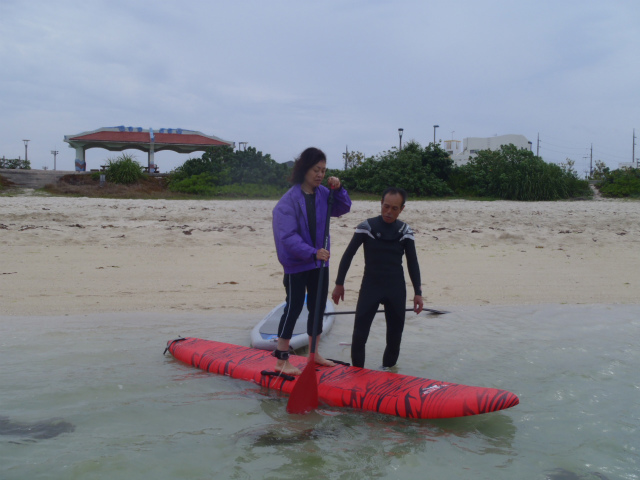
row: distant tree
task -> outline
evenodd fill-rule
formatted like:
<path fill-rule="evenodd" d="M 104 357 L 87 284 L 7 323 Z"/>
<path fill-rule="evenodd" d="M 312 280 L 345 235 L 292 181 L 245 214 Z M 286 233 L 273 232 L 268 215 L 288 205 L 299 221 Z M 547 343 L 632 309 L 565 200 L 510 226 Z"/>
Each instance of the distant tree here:
<path fill-rule="evenodd" d="M 344 171 L 332 171 L 327 173 L 339 176 L 347 189 L 367 193 L 379 194 L 386 188 L 390 186 L 397 186 L 403 188 L 410 194 L 416 196 L 445 196 L 453 193 L 445 181 L 452 170 L 453 162 L 444 151 L 437 146 L 430 145 L 426 148 L 422 148 L 419 143 L 411 141 L 401 150 L 394 149 L 382 153 L 374 157 L 366 158 L 357 165 Z"/>
<path fill-rule="evenodd" d="M 231 159 L 234 154 L 233 148 L 229 146 L 222 146 L 208 149 L 200 158 L 190 158 L 181 165 L 172 171 L 171 180 L 175 182 L 194 176 L 207 173 L 213 184 L 226 184 L 229 178 L 228 168 L 225 166 L 230 163 Z"/>
<path fill-rule="evenodd" d="M 182 191 L 186 193 L 205 193 L 220 190 L 213 188 L 231 185 L 241 186 L 246 185 L 267 185 L 277 188 L 283 188 L 288 185 L 287 178 L 290 168 L 283 164 L 279 164 L 267 154 L 266 155 L 252 147 L 242 150 L 234 151 L 231 146 L 209 148 L 200 158 L 193 158 L 189 159 L 171 173 L 169 181 L 170 188 L 175 191 Z"/>
<path fill-rule="evenodd" d="M 560 165 L 563 170 L 568 174 L 573 176 L 577 178 L 578 177 L 578 173 L 575 169 L 575 161 L 567 157 L 565 160 L 565 162 Z"/>
<path fill-rule="evenodd" d="M 465 165 L 459 167 L 456 177 L 461 180 L 459 187 L 466 194 L 493 197 L 511 200 L 526 200 L 530 201 L 551 200 L 581 196 L 590 196 L 591 192 L 586 181 L 578 179 L 570 159 L 562 166 L 548 163 L 528 150 L 519 148 L 511 144 L 502 147 L 498 150 L 483 150 Z"/>
<path fill-rule="evenodd" d="M 640 168 L 628 168 L 626 167 L 606 173 L 598 185 L 600 192 L 603 196 L 612 197 L 631 197 L 636 198 L 640 197 Z"/>
<path fill-rule="evenodd" d="M 610 172 L 610 170 L 603 161 L 599 160 L 595 160 L 595 167 L 591 175 L 591 179 L 596 180 L 601 180 L 605 178 Z"/>
<path fill-rule="evenodd" d="M 9 169 L 22 169 L 29 170 L 31 169 L 29 160 L 24 160 L 19 158 L 17 159 L 8 159 L 4 158 L 0 158 L 0 168 Z"/>
<path fill-rule="evenodd" d="M 343 158 L 345 162 L 345 171 L 359 166 L 365 161 L 365 156 L 362 152 L 356 151 L 349 151 L 351 152 L 346 152 L 342 154 Z"/>
<path fill-rule="evenodd" d="M 280 186 L 285 186 L 287 183 L 287 177 L 289 169 L 286 165 L 280 164 L 273 160 L 269 154 L 263 155 L 262 151 L 258 151 L 253 147 L 249 147 L 245 150 L 237 151 L 225 161 L 229 174 L 228 184 L 266 184 Z"/>

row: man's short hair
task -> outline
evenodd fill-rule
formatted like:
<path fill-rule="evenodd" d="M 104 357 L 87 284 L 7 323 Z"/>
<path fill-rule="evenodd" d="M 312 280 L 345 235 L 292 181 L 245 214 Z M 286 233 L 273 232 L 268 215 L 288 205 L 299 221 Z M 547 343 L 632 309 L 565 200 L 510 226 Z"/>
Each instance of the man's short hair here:
<path fill-rule="evenodd" d="M 391 194 L 393 195 L 398 194 L 402 196 L 402 206 L 404 206 L 408 196 L 407 192 L 404 189 L 396 187 L 388 187 L 383 191 L 382 196 L 382 201 L 384 201 L 384 199 L 387 194 Z"/>

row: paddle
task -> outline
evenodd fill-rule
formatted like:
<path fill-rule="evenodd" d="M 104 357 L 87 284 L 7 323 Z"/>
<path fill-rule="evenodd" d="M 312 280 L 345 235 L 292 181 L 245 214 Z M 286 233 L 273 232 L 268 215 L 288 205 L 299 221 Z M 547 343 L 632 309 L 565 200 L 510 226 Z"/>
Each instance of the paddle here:
<path fill-rule="evenodd" d="M 325 266 L 326 262 L 322 261 L 320 273 L 319 274 L 316 306 L 312 331 L 312 338 L 310 348 L 310 352 L 306 366 L 296 381 L 290 395 L 287 407 L 288 412 L 294 414 L 305 414 L 317 408 L 318 404 L 318 389 L 316 372 L 315 367 L 315 355 L 318 324 L 325 306 L 321 301 L 324 281 Z M 331 190 L 328 200 L 328 205 L 326 222 L 325 227 L 323 248 L 328 250 L 329 229 L 331 212 L 333 203 L 333 190 Z"/>
<path fill-rule="evenodd" d="M 334 315 L 353 314 L 358 313 L 355 311 L 339 311 L 335 312 L 330 312 L 324 313 L 325 316 Z M 439 310 L 427 308 L 423 308 L 423 311 L 429 312 L 437 315 L 449 313 L 448 311 Z M 413 312 L 413 308 L 408 308 L 407 307 L 406 312 Z M 383 313 L 386 311 L 384 310 L 377 310 L 376 313 Z"/>

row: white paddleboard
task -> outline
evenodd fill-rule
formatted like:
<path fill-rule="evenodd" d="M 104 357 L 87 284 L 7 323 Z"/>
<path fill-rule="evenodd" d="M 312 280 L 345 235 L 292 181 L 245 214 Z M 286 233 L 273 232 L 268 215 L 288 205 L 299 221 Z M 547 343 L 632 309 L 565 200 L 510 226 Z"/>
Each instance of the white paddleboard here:
<path fill-rule="evenodd" d="M 276 350 L 278 326 L 286 304 L 283 302 L 266 315 L 253 329 L 251 335 L 251 343 L 252 347 L 271 351 Z M 307 328 L 308 312 L 305 301 L 305 305 L 295 325 L 290 343 L 290 348 L 296 350 L 308 346 L 309 342 L 309 338 L 307 334 Z M 330 330 L 333 324 L 335 315 L 323 315 L 323 334 L 327 334 Z M 325 309 L 325 313 L 330 313 L 335 311 L 333 303 L 328 299 Z"/>

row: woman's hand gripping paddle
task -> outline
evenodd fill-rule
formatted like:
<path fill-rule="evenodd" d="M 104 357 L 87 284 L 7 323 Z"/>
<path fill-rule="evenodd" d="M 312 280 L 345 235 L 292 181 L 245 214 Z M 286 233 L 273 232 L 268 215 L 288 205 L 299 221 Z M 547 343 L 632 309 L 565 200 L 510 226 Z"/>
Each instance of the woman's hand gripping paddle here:
<path fill-rule="evenodd" d="M 287 412 L 293 414 L 304 414 L 316 409 L 318 405 L 318 387 L 315 366 L 315 355 L 318 325 L 319 319 L 323 318 L 323 314 L 325 306 L 321 301 L 324 281 L 325 267 L 326 262 L 322 261 L 318 282 L 317 298 L 312 331 L 312 338 L 310 348 L 310 352 L 307 363 L 301 374 L 297 379 L 291 392 L 287 406 Z M 325 227 L 323 248 L 328 250 L 329 228 L 333 200 L 333 190 L 331 190 L 328 200 L 328 207 Z"/>

